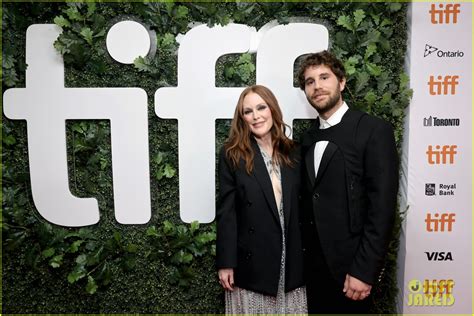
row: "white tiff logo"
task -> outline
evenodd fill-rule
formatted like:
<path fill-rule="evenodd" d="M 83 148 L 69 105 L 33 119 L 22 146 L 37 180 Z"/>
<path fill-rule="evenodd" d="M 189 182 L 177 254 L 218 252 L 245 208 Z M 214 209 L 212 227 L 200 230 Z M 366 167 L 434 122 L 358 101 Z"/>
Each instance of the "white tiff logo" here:
<path fill-rule="evenodd" d="M 4 94 L 4 114 L 11 119 L 22 119 L 27 120 L 28 146 L 32 195 L 37 210 L 47 220 L 58 225 L 74 227 L 96 224 L 100 217 L 97 200 L 93 198 L 78 198 L 71 194 L 68 184 L 65 120 L 110 119 L 111 133 L 114 204 L 116 221 L 123 224 L 145 224 L 151 217 L 148 134 L 148 102 L 146 92 L 140 88 L 64 88 L 64 66 L 62 58 L 52 45 L 62 30 L 58 26 L 46 24 L 31 25 L 27 30 L 26 45 L 26 87 L 9 89 Z M 301 55 L 328 49 L 328 31 L 324 26 L 310 23 L 292 23 L 285 25 L 270 23 L 258 31 L 245 25 L 234 24 L 209 28 L 205 25 L 194 27 L 181 38 L 178 54 L 178 87 L 160 87 L 155 94 L 155 112 L 161 119 L 178 119 L 179 189 L 180 217 L 185 222 L 198 221 L 204 223 L 213 222 L 215 215 L 215 119 L 232 119 L 236 102 L 243 88 L 215 87 L 215 63 L 220 56 L 234 53 L 257 52 L 256 82 L 267 86 L 273 90 L 281 105 L 286 122 L 291 126 L 294 119 L 315 118 L 316 112 L 307 104 L 303 93 L 293 85 L 294 61 Z M 122 41 L 128 42 L 125 34 Z"/>

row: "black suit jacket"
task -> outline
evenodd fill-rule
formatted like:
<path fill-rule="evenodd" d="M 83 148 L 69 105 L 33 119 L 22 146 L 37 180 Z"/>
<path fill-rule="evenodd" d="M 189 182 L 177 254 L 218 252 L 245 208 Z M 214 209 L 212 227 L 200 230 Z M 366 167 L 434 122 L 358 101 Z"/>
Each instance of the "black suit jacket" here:
<path fill-rule="evenodd" d="M 308 252 L 315 256 L 323 256 L 335 280 L 343 285 L 347 273 L 369 284 L 374 284 L 380 277 L 393 224 L 396 207 L 398 183 L 398 157 L 392 127 L 383 120 L 348 109 L 340 124 L 344 124 L 351 117 L 357 117 L 354 129 L 339 137 L 340 144 L 329 143 L 323 155 L 317 175 L 314 170 L 314 145 L 317 140 L 322 140 L 319 120 L 305 135 L 302 142 L 303 168 L 304 183 L 302 192 L 306 247 L 323 253 Z M 311 272 L 311 261 L 314 257 L 309 260 L 307 269 Z M 350 147 L 350 150 L 341 150 L 342 147 Z"/>
<path fill-rule="evenodd" d="M 226 157 L 224 148 L 221 149 L 218 168 L 219 184 L 219 198 L 216 217 L 217 221 L 217 268 L 233 268 L 235 285 L 239 287 L 268 295 L 276 296 L 278 287 L 282 250 L 282 231 L 270 178 L 257 144 L 253 140 L 254 160 L 254 169 L 250 175 L 245 171 L 245 162 L 241 160 L 239 166 L 235 169 Z M 292 157 L 295 164 L 294 168 L 281 165 L 282 194 L 284 210 L 284 219 L 286 239 L 286 257 L 285 290 L 290 291 L 303 285 L 303 259 L 298 202 L 298 198 L 300 182 L 300 171 L 296 151 Z"/>

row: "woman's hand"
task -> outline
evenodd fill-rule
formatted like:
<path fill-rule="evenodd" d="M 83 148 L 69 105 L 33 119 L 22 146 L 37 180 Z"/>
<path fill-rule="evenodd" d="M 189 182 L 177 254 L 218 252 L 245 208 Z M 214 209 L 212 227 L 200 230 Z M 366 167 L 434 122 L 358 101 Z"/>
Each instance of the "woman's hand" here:
<path fill-rule="evenodd" d="M 222 286 L 225 290 L 233 291 L 234 281 L 234 272 L 232 268 L 228 268 L 224 269 L 219 269 L 218 271 L 219 281 Z"/>

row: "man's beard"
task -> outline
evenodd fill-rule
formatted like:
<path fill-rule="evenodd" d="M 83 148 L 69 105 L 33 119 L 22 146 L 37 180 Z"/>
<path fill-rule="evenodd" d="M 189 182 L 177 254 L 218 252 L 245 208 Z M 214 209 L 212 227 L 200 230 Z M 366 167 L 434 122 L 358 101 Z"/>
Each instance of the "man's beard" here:
<path fill-rule="evenodd" d="M 308 96 L 307 97 L 308 102 L 312 105 L 313 108 L 317 110 L 317 111 L 320 116 L 325 114 L 331 110 L 337 105 L 341 98 L 341 93 L 339 90 L 335 91 L 334 95 L 329 95 L 329 97 L 327 101 L 321 104 L 316 104 L 316 102 L 312 100 L 312 98 Z"/>

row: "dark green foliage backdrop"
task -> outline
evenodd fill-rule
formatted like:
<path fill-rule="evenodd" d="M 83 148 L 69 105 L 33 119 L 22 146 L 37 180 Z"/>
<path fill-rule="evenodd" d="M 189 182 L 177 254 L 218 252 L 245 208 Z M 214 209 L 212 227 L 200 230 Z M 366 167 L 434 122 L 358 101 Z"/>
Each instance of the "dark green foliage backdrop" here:
<path fill-rule="evenodd" d="M 2 119 L 2 261 L 2 313 L 223 313 L 223 294 L 218 285 L 214 265 L 215 225 L 181 224 L 178 208 L 177 121 L 159 119 L 154 113 L 153 94 L 161 86 L 176 86 L 176 34 L 188 32 L 190 21 L 209 24 L 244 23 L 259 28 L 274 19 L 286 24 L 291 16 L 309 22 L 322 23 L 329 28 L 331 49 L 345 61 L 349 76 L 345 98 L 351 105 L 387 119 L 394 125 L 399 146 L 402 133 L 403 110 L 408 104 L 407 77 L 402 73 L 406 42 L 406 5 L 397 3 L 137 3 L 66 4 L 62 3 L 4 3 L 2 7 L 2 89 L 25 86 L 25 33 L 28 26 L 35 23 L 57 23 L 65 30 L 54 46 L 63 54 L 66 66 L 66 87 L 140 87 L 147 91 L 149 99 L 149 133 L 152 207 L 153 217 L 147 225 L 120 225 L 114 220 L 113 207 L 109 123 L 105 121 L 68 121 L 67 128 L 70 187 L 73 194 L 82 197 L 97 197 L 102 217 L 98 225 L 81 229 L 68 229 L 48 224 L 36 211 L 31 196 L 27 153 L 26 122 Z M 138 58 L 134 65 L 121 65 L 111 60 L 105 49 L 105 35 L 114 23 L 126 19 L 139 21 L 157 33 L 157 50 L 155 58 Z M 243 54 L 222 56 L 216 66 L 217 86 L 244 86 L 255 82 L 255 55 Z M 375 312 L 394 313 L 397 286 L 395 276 L 399 226 L 396 227 L 384 280 L 372 296 L 378 299 Z M 229 120 L 216 121 L 217 149 L 228 134 Z M 297 121 L 294 133 L 297 140 L 308 125 L 308 121 Z"/>

